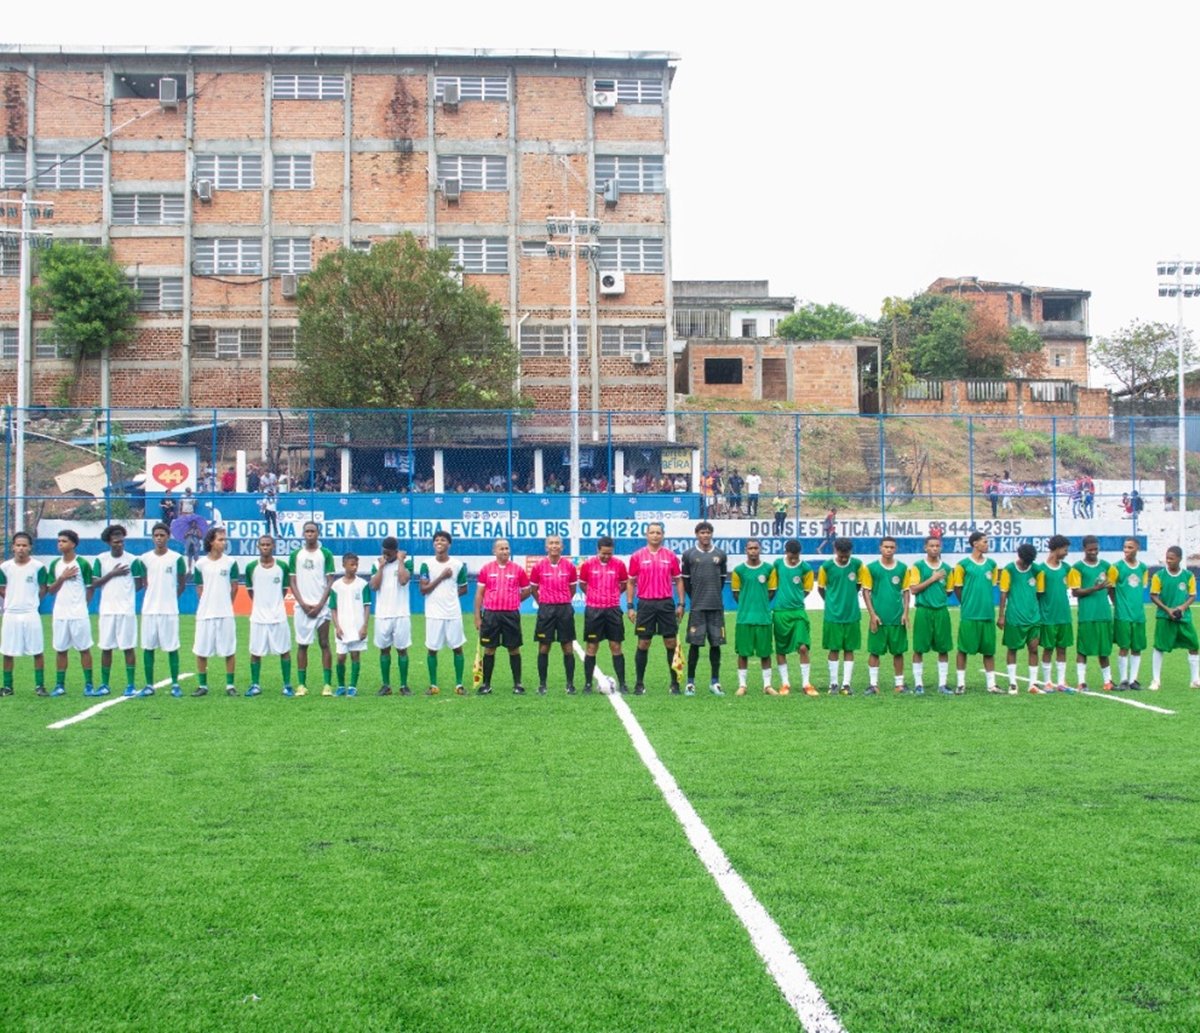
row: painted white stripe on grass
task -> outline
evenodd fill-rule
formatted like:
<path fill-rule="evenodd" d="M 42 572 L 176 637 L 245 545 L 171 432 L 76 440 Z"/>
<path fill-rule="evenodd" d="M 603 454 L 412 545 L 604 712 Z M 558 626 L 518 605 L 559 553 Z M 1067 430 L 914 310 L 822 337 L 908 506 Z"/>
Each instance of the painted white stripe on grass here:
<path fill-rule="evenodd" d="M 1089 690 L 1074 690 L 1074 694 L 1095 698 L 1109 700 L 1155 713 L 1171 716 L 1176 715 L 1175 711 L 1141 702 L 1137 700 L 1120 695 L 1116 695 L 1108 693 L 1100 693 Z M 1017 675 L 1016 680 L 1030 682 L 1028 677 Z M 997 672 L 999 677 L 1009 678 L 1006 672 Z"/>
<path fill-rule="evenodd" d="M 661 762 L 632 711 L 619 693 L 612 692 L 612 680 L 597 670 L 596 677 L 607 683 L 609 698 L 643 762 L 651 773 L 666 801 L 683 827 L 690 843 L 746 929 L 756 950 L 807 1033 L 844 1033 L 844 1028 L 773 919 L 731 863 L 670 773 Z"/>
<path fill-rule="evenodd" d="M 102 712 L 106 709 L 131 699 L 139 697 L 120 694 L 104 700 L 71 717 L 53 723 L 47 726 L 49 729 L 56 730 L 62 729 L 83 721 Z M 157 690 L 174 683 L 170 677 L 157 683 L 153 687 Z M 179 681 L 192 677 L 192 671 L 180 675 Z"/>

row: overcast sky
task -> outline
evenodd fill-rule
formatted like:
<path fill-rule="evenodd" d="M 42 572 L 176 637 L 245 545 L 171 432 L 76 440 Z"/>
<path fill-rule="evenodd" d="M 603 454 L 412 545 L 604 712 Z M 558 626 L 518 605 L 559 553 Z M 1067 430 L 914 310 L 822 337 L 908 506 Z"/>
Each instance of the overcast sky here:
<path fill-rule="evenodd" d="M 671 95 L 670 178 L 676 279 L 768 278 L 773 292 L 821 302 L 837 301 L 874 318 L 885 295 L 910 295 L 943 274 L 1091 290 L 1092 334 L 1111 333 L 1135 318 L 1175 321 L 1175 303 L 1157 299 L 1155 260 L 1176 255 L 1200 259 L 1199 149 L 1196 126 L 1200 99 L 1200 3 L 1113 5 L 1017 0 L 1000 6 L 965 3 L 738 4 L 498 2 L 467 0 L 379 5 L 358 0 L 261 6 L 217 0 L 186 4 L 123 0 L 115 7 L 68 0 L 52 9 L 11 4 L 0 22 L 4 42 L 74 44 L 192 44 L 673 51 L 681 57 Z M 1185 321 L 1200 325 L 1199 299 L 1186 303 Z"/>

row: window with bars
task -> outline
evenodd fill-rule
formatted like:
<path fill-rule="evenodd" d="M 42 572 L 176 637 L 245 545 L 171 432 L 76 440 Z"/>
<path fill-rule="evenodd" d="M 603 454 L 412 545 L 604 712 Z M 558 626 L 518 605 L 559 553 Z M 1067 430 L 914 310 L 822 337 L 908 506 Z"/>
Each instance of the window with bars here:
<path fill-rule="evenodd" d="M 311 271 L 312 265 L 311 238 L 276 237 L 272 242 L 272 273 L 302 273 Z"/>
<path fill-rule="evenodd" d="M 200 238 L 194 242 L 193 270 L 200 275 L 213 274 L 256 275 L 263 273 L 262 242 L 259 237 L 222 237 L 218 238 Z"/>
<path fill-rule="evenodd" d="M 652 357 L 663 357 L 665 342 L 665 327 L 607 326 L 600 328 L 601 355 L 607 357 L 627 356 L 647 351 Z"/>
<path fill-rule="evenodd" d="M 1072 383 L 1065 381 L 1032 381 L 1029 386 L 1031 400 L 1037 402 L 1050 403 L 1071 402 L 1071 395 Z"/>
<path fill-rule="evenodd" d="M 522 325 L 520 329 L 520 354 L 529 357 L 541 356 L 564 357 L 569 354 L 569 327 L 541 325 Z M 584 346 L 581 338 L 580 347 Z"/>
<path fill-rule="evenodd" d="M 507 172 L 507 160 L 505 156 L 463 155 L 439 155 L 437 161 L 437 175 L 439 180 L 456 179 L 460 181 L 462 190 L 477 191 L 503 191 L 508 189 Z"/>
<path fill-rule="evenodd" d="M 595 188 L 600 191 L 609 180 L 616 180 L 621 193 L 660 193 L 665 191 L 664 157 L 660 155 L 597 155 L 595 161 Z"/>
<path fill-rule="evenodd" d="M 129 284 L 139 295 L 136 307 L 138 311 L 180 311 L 183 306 L 183 281 L 181 277 L 133 277 L 128 280 Z"/>
<path fill-rule="evenodd" d="M 359 253 L 370 254 L 374 242 L 368 238 L 357 238 L 351 240 L 351 250 Z"/>
<path fill-rule="evenodd" d="M 662 104 L 664 97 L 664 88 L 662 79 L 624 78 L 622 79 L 594 79 L 594 91 L 599 92 L 616 93 L 618 102 L 624 104 Z"/>
<path fill-rule="evenodd" d="M 209 326 L 193 326 L 191 333 L 192 357 L 198 359 L 209 359 L 231 361 L 244 359 L 259 358 L 261 354 L 261 329 L 257 327 L 227 328 L 216 328 Z"/>
<path fill-rule="evenodd" d="M 682 338 L 725 338 L 729 336 L 730 316 L 728 311 L 714 308 L 706 309 L 693 309 L 681 308 L 676 304 L 673 323 L 676 336 Z"/>
<path fill-rule="evenodd" d="M 480 76 L 465 75 L 461 76 L 435 76 L 435 100 L 443 100 L 445 88 L 448 84 L 458 84 L 459 100 L 507 101 L 509 97 L 509 82 L 507 76 Z"/>
<path fill-rule="evenodd" d="M 460 238 L 439 238 L 438 246 L 450 250 L 453 264 L 459 267 L 466 273 L 488 273 L 495 274 L 508 272 L 508 241 L 504 238 Z"/>
<path fill-rule="evenodd" d="M 346 84 L 344 75 L 330 74 L 313 74 L 277 74 L 272 77 L 272 99 L 321 100 L 345 99 L 346 94 Z"/>
<path fill-rule="evenodd" d="M 26 180 L 26 154 L 22 152 L 6 152 L 0 155 L 0 189 L 12 189 L 24 187 Z"/>
<path fill-rule="evenodd" d="M 232 154 L 198 153 L 195 157 L 195 178 L 211 180 L 217 189 L 228 190 L 254 190 L 261 189 L 263 182 L 263 164 L 261 154 Z"/>
<path fill-rule="evenodd" d="M 66 190 L 99 189 L 103 186 L 104 158 L 103 153 L 89 152 L 78 155 L 48 154 L 40 153 L 35 156 L 38 189 L 46 190 Z"/>
<path fill-rule="evenodd" d="M 112 199 L 112 223 L 122 225 L 182 225 L 184 221 L 185 204 L 183 195 L 148 193 L 114 195 Z"/>
<path fill-rule="evenodd" d="M 19 341 L 17 328 L 0 328 L 0 360 L 14 360 L 18 358 Z"/>
<path fill-rule="evenodd" d="M 268 356 L 272 359 L 294 359 L 296 355 L 296 343 L 298 330 L 297 326 L 274 326 L 269 328 L 268 339 Z"/>
<path fill-rule="evenodd" d="M 0 236 L 0 276 L 18 276 L 20 269 L 20 251 L 19 240 L 15 237 Z"/>
<path fill-rule="evenodd" d="M 637 273 L 664 272 L 664 243 L 662 238 L 633 237 L 631 238 L 600 238 L 600 248 L 599 269 L 606 271 L 620 270 Z"/>
<path fill-rule="evenodd" d="M 53 329 L 49 327 L 35 329 L 34 336 L 34 358 L 63 360 L 71 358 L 71 350 L 69 344 L 61 340 Z"/>
<path fill-rule="evenodd" d="M 273 168 L 272 185 L 274 189 L 287 190 L 311 189 L 314 185 L 314 167 L 312 155 L 275 155 L 273 159 Z"/>

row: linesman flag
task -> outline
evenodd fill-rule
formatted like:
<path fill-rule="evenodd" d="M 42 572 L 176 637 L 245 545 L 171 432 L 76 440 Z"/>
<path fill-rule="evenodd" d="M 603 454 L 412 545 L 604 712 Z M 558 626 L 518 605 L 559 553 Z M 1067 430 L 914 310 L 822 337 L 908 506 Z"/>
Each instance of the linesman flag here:
<path fill-rule="evenodd" d="M 682 674 L 685 668 L 685 664 L 681 640 L 677 640 L 677 642 L 671 663 L 671 668 L 678 674 Z"/>
<path fill-rule="evenodd" d="M 474 659 L 472 672 L 473 678 L 473 686 L 477 688 L 483 683 L 483 673 L 482 650 L 481 642 L 477 640 L 477 646 Z"/>

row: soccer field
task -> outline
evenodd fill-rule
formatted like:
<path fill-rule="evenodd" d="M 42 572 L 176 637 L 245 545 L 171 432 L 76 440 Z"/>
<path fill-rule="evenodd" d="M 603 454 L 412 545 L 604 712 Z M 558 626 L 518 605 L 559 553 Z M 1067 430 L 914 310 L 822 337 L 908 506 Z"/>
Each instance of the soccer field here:
<path fill-rule="evenodd" d="M 17 695 L 0 701 L 3 864 L 0 868 L 0 1028 L 39 1030 L 794 1030 L 802 1028 L 719 889 L 693 851 L 606 696 L 565 696 L 560 656 L 551 654 L 551 694 L 513 698 L 505 658 L 497 661 L 494 697 L 454 697 L 424 698 L 423 648 L 412 659 L 413 698 L 377 698 L 378 666 L 369 650 L 358 699 L 281 698 L 277 661 L 264 661 L 262 698 L 211 697 L 127 699 L 65 729 L 46 725 L 87 709 L 75 658 L 63 699 L 35 699 L 26 664 L 18 664 Z M 1189 690 L 1183 653 L 1167 658 L 1163 691 L 1133 696 L 1172 715 L 1087 696 L 989 696 L 975 667 L 966 697 L 895 697 L 886 685 L 882 697 L 764 698 L 752 669 L 748 697 L 668 697 L 664 651 L 655 645 L 647 696 L 626 700 L 661 760 L 795 951 L 846 1030 L 1176 1030 L 1200 1028 L 1200 758 L 1200 691 Z M 533 645 L 525 646 L 525 684 L 536 684 Z M 736 685 L 732 650 L 726 650 L 723 684 Z M 856 667 L 856 687 L 866 684 L 865 654 Z M 237 685 L 249 684 L 244 652 Z"/>

